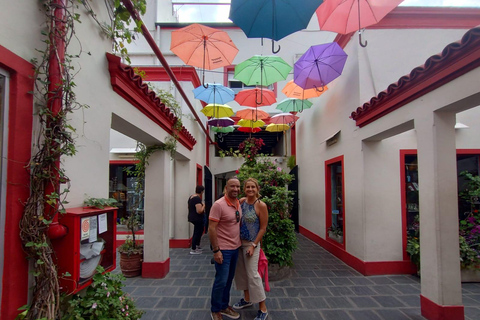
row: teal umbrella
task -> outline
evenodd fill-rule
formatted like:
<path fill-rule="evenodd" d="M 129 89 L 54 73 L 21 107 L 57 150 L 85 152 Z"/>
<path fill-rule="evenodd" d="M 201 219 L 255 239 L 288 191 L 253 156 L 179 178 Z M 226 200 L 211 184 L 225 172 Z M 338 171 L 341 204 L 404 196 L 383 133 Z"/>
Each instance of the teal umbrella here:
<path fill-rule="evenodd" d="M 227 133 L 232 132 L 236 129 L 232 126 L 228 126 L 226 127 L 211 127 L 211 129 L 212 131 L 222 133 Z"/>
<path fill-rule="evenodd" d="M 276 107 L 276 109 L 282 110 L 284 112 L 301 112 L 305 109 L 309 109 L 314 104 L 308 100 L 304 100 L 292 98 L 287 98 L 280 102 Z"/>
<path fill-rule="evenodd" d="M 235 66 L 234 78 L 242 82 L 248 86 L 254 85 L 267 86 L 279 81 L 285 80 L 292 69 L 293 68 L 281 58 L 277 56 L 266 56 L 256 55 Z"/>

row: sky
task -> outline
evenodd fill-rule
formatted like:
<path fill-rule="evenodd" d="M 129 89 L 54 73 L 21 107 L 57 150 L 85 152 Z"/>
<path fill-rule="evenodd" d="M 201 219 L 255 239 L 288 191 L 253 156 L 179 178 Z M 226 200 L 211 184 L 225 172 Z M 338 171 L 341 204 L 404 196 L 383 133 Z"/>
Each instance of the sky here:
<path fill-rule="evenodd" d="M 231 22 L 228 18 L 229 12 L 229 5 L 218 5 L 212 6 L 202 5 L 198 6 L 192 5 L 177 6 L 179 5 L 173 7 L 178 10 L 179 18 L 180 22 Z M 480 7 L 480 0 L 404 0 L 400 6 L 421 6 L 444 7 Z M 229 0 L 190 0 L 189 2 L 229 3 Z"/>

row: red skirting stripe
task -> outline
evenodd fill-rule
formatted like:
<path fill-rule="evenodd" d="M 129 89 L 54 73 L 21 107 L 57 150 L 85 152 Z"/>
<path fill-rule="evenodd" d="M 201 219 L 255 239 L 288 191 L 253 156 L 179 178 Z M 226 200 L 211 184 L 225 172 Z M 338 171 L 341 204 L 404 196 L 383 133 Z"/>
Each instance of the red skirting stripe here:
<path fill-rule="evenodd" d="M 465 320 L 464 313 L 464 306 L 460 305 L 461 306 L 447 306 L 439 305 L 427 298 L 420 294 L 421 310 L 421 315 L 430 320 Z"/>
<path fill-rule="evenodd" d="M 170 239 L 169 242 L 169 247 L 172 248 L 190 248 L 191 244 L 191 239 Z"/>
<path fill-rule="evenodd" d="M 170 258 L 168 258 L 168 259 L 162 262 L 143 262 L 142 265 L 142 278 L 163 278 L 169 273 L 170 263 Z"/>

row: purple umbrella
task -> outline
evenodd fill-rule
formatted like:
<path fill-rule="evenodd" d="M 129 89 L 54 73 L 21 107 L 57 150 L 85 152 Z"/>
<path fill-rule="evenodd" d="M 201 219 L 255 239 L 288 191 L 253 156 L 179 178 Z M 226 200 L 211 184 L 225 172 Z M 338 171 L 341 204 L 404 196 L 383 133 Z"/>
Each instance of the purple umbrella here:
<path fill-rule="evenodd" d="M 294 66 L 294 82 L 304 89 L 319 88 L 324 86 L 339 76 L 342 72 L 347 58 L 347 54 L 343 50 L 336 42 L 312 46 L 301 56 Z"/>
<path fill-rule="evenodd" d="M 233 125 L 235 122 L 234 120 L 228 117 L 224 117 L 222 118 L 215 118 L 208 120 L 208 125 L 210 126 L 221 127 L 225 127 Z"/>

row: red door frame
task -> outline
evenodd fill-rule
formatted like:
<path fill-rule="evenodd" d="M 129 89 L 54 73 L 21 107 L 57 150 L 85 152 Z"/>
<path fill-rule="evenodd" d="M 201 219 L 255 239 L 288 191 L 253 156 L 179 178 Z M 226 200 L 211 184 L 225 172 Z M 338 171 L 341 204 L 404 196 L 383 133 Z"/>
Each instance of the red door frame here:
<path fill-rule="evenodd" d="M 346 223 L 345 211 L 345 186 L 344 179 L 345 181 L 344 172 L 344 156 L 342 155 L 325 161 L 325 204 L 326 208 L 325 215 L 326 222 L 325 229 L 325 240 L 345 250 L 345 239 L 346 231 L 345 227 Z M 339 243 L 336 241 L 329 238 L 328 233 L 328 229 L 332 223 L 331 215 L 332 207 L 330 199 L 332 190 L 331 179 L 330 167 L 332 164 L 341 162 L 342 174 L 342 201 L 343 205 L 342 210 L 343 221 L 342 225 L 343 235 L 343 243 Z"/>
<path fill-rule="evenodd" d="M 201 165 L 197 164 L 196 167 L 196 180 L 198 186 L 203 185 L 203 169 Z"/>

